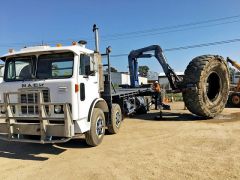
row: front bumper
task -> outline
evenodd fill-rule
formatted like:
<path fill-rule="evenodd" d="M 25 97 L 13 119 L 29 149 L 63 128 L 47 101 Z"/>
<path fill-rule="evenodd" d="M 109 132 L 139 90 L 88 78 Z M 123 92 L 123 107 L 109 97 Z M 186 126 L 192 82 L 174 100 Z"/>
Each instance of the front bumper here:
<path fill-rule="evenodd" d="M 30 92 L 35 93 L 37 97 L 37 103 L 19 103 L 11 101 L 11 96 L 15 96 L 19 97 L 22 93 L 30 93 L 25 91 L 4 93 L 4 102 L 0 104 L 1 107 L 5 107 L 5 113 L 0 116 L 0 139 L 10 141 L 26 142 L 37 143 L 56 143 L 65 142 L 71 139 L 74 135 L 74 127 L 70 107 L 68 103 L 48 103 L 44 102 L 42 90 L 35 90 Z M 20 113 L 20 109 L 24 106 L 31 106 L 37 109 L 37 113 L 33 115 L 24 115 Z M 51 112 L 55 105 L 61 105 L 63 108 L 63 114 L 57 115 Z M 48 107 L 48 112 L 46 112 L 46 107 Z"/>

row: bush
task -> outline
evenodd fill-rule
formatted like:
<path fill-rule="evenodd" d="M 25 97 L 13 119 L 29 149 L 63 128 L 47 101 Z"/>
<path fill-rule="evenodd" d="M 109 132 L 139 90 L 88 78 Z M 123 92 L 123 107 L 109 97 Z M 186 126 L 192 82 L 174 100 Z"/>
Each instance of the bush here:
<path fill-rule="evenodd" d="M 165 98 L 169 99 L 171 103 L 172 99 L 174 100 L 172 101 L 183 101 L 182 93 L 169 93 L 165 95 Z"/>

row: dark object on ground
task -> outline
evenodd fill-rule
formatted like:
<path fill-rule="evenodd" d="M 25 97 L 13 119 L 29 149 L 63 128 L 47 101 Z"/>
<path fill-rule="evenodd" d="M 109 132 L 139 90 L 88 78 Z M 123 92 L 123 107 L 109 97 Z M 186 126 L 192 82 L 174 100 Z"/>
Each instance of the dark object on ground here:
<path fill-rule="evenodd" d="M 162 106 L 163 110 L 171 110 L 171 109 L 170 105 L 169 105 L 162 103 Z"/>

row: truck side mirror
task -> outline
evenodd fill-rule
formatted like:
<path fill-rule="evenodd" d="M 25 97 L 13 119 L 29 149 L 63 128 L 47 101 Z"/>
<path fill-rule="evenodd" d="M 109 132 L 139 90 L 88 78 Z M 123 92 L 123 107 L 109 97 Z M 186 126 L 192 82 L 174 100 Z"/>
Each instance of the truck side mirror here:
<path fill-rule="evenodd" d="M 97 68 L 97 59 L 96 61 L 95 56 L 94 56 L 90 58 L 90 72 L 91 74 L 95 74 L 95 71 L 96 73 L 98 69 Z"/>
<path fill-rule="evenodd" d="M 94 76 L 95 74 L 98 70 L 97 59 L 96 61 L 95 56 L 91 57 L 90 58 L 89 65 L 87 70 L 86 71 L 86 75 L 89 76 Z"/>
<path fill-rule="evenodd" d="M 81 54 L 80 67 L 80 74 L 84 75 L 86 77 L 95 75 L 95 74 L 97 70 L 96 66 L 95 68 L 96 64 L 94 58 L 94 56 L 84 55 L 86 54 Z"/>
<path fill-rule="evenodd" d="M 90 70 L 91 74 L 94 73 L 98 72 L 98 67 L 99 69 L 98 65 L 99 67 L 99 53 L 95 53 L 93 54 L 95 55 L 91 56 L 90 61 Z"/>

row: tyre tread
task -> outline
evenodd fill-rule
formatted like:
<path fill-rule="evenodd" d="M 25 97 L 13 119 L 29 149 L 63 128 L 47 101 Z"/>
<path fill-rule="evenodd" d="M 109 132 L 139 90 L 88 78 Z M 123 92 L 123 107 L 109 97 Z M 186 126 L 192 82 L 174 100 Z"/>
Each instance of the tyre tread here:
<path fill-rule="evenodd" d="M 205 105 L 203 99 L 200 92 L 203 91 L 203 90 L 200 84 L 201 80 L 203 79 L 206 67 L 210 65 L 211 62 L 217 59 L 221 61 L 222 62 L 224 61 L 222 57 L 213 55 L 202 55 L 204 56 L 199 56 L 195 58 L 190 62 L 185 71 L 184 79 L 184 83 L 186 84 L 193 83 L 197 85 L 197 91 L 195 91 L 183 92 L 183 99 L 188 110 L 194 114 L 208 118 L 212 118 L 213 117 L 217 114 L 222 111 L 224 107 L 219 107 L 219 111 L 213 110 L 214 111 L 209 111 L 209 110 Z"/>

